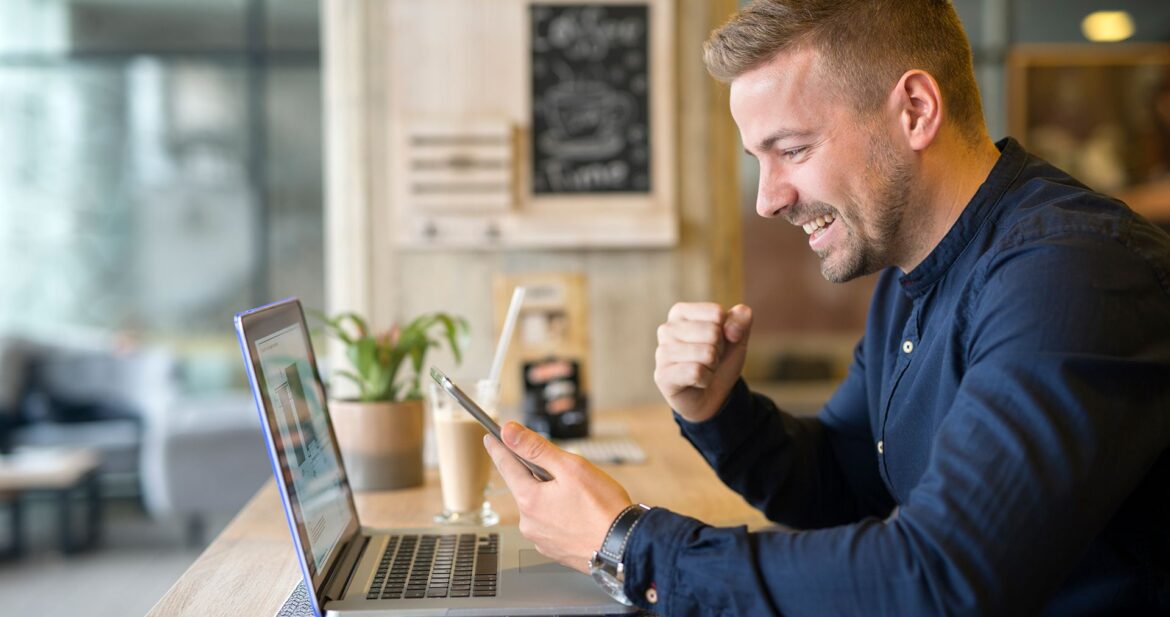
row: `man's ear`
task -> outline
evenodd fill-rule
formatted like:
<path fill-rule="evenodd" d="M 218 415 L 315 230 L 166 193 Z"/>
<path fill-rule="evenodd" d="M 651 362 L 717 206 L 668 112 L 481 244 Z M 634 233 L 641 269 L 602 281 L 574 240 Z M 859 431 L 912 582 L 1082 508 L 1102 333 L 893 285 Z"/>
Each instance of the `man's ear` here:
<path fill-rule="evenodd" d="M 941 128 L 944 117 L 943 102 L 940 88 L 936 80 L 927 72 L 915 69 L 906 72 L 900 79 L 890 95 L 888 103 L 891 109 L 897 112 L 899 127 L 908 146 L 915 151 L 922 151 L 933 142 Z"/>

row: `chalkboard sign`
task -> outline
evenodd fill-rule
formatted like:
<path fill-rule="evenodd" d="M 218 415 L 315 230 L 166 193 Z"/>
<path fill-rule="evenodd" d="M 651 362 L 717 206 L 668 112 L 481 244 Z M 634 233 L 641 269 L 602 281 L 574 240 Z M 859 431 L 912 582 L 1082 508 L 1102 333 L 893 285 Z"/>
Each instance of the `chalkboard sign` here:
<path fill-rule="evenodd" d="M 534 194 L 554 194 L 600 192 L 651 192 L 651 154 L 648 106 L 650 93 L 649 58 L 649 10 L 647 5 L 587 5 L 539 4 L 531 6 L 532 39 L 532 189 Z"/>

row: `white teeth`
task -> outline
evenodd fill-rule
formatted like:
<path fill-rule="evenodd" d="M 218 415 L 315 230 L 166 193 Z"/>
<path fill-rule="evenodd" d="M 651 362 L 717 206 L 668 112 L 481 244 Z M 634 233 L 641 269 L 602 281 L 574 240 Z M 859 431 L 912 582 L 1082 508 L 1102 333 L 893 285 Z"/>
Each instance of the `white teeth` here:
<path fill-rule="evenodd" d="M 835 216 L 831 214 L 827 214 L 819 217 L 815 220 L 805 224 L 802 227 L 806 234 L 810 235 L 817 230 L 825 227 L 830 224 L 835 220 Z"/>

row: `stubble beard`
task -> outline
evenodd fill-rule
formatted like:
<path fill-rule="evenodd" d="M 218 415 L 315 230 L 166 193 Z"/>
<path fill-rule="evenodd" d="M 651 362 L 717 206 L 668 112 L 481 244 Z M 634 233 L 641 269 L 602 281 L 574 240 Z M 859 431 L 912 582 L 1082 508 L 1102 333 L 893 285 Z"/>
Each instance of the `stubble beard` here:
<path fill-rule="evenodd" d="M 843 283 L 878 271 L 896 263 L 898 241 L 903 229 L 903 221 L 909 198 L 912 176 L 907 164 L 898 158 L 889 139 L 878 132 L 871 137 L 867 166 L 869 195 L 860 196 L 867 204 L 855 199 L 848 210 L 837 209 L 839 222 L 845 225 L 844 246 L 832 252 L 826 249 L 816 251 L 821 261 L 821 275 L 830 282 Z M 867 210 L 873 217 L 868 221 L 871 233 L 858 227 L 856 217 Z"/>

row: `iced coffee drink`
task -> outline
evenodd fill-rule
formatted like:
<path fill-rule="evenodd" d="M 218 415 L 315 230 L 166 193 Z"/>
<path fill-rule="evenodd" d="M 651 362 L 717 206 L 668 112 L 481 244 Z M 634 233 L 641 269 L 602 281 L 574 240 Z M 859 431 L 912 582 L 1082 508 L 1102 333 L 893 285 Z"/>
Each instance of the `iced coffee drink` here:
<path fill-rule="evenodd" d="M 429 399 L 433 421 L 443 505 L 443 511 L 435 520 L 444 523 L 463 523 L 473 525 L 491 525 L 498 522 L 498 515 L 492 511 L 484 495 L 492 466 L 491 461 L 483 445 L 484 427 L 435 384 L 430 384 Z M 498 385 L 481 379 L 475 391 L 475 401 L 490 415 L 497 418 L 496 403 L 498 396 Z"/>

